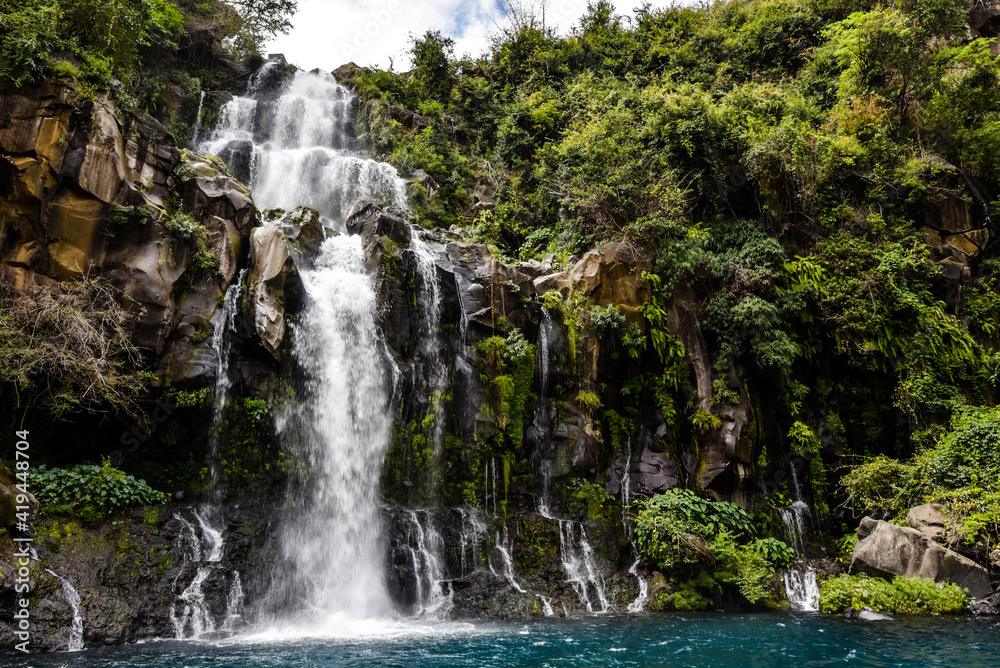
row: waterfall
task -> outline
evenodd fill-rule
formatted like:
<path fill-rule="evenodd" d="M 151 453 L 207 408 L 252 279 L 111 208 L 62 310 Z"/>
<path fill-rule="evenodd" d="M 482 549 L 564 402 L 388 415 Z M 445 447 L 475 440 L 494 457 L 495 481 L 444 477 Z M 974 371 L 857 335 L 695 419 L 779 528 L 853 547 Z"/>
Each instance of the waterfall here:
<path fill-rule="evenodd" d="M 434 254 L 426 242 L 422 239 L 418 230 L 413 230 L 410 247 L 416 258 L 416 267 L 419 280 L 417 289 L 420 306 L 420 322 L 422 334 L 418 348 L 424 367 L 434 421 L 432 443 L 436 462 L 441 458 L 445 423 L 445 417 L 443 396 L 447 388 L 448 379 L 446 366 L 442 355 L 443 343 L 439 334 L 441 314 L 441 294 Z"/>
<path fill-rule="evenodd" d="M 212 333 L 211 346 L 216 356 L 215 383 L 213 389 L 213 409 L 208 448 L 208 467 L 211 490 L 211 498 L 191 511 L 198 528 L 177 512 L 174 517 L 182 525 L 181 546 L 185 551 L 184 559 L 186 563 L 197 564 L 195 576 L 186 588 L 179 593 L 169 612 L 176 638 L 198 638 L 216 630 L 215 620 L 203 594 L 204 585 L 216 571 L 223 554 L 224 542 L 221 525 L 222 519 L 218 504 L 222 491 L 218 487 L 218 471 L 217 454 L 225 409 L 230 397 L 231 383 L 229 372 L 231 338 L 242 290 L 242 283 L 246 273 L 244 268 L 225 292 L 217 323 Z"/>
<path fill-rule="evenodd" d="M 224 631 L 231 632 L 236 631 L 244 622 L 243 618 L 244 602 L 245 597 L 241 579 L 238 571 L 234 570 L 232 573 L 232 580 L 227 600 L 227 607 L 226 616 L 222 628 Z"/>
<path fill-rule="evenodd" d="M 196 121 L 192 131 L 191 145 L 197 147 L 202 124 L 202 117 L 203 105 L 206 93 L 203 89 L 199 95 L 199 100 L 196 115 Z"/>
<path fill-rule="evenodd" d="M 360 236 L 334 236 L 324 241 L 313 268 L 299 270 L 308 302 L 292 328 L 294 351 L 305 377 L 305 390 L 296 411 L 300 429 L 293 437 L 302 439 L 309 477 L 303 481 L 305 497 L 301 512 L 283 523 L 284 552 L 309 590 L 307 603 L 322 617 L 342 613 L 357 619 L 389 613 L 389 602 L 383 582 L 380 517 L 376 509 L 379 471 L 390 434 L 391 420 L 389 382 L 381 337 L 376 324 L 376 293 L 367 272 Z"/>
<path fill-rule="evenodd" d="M 251 190 L 258 207 L 291 209 L 300 205 L 314 208 L 330 220 L 342 223 L 353 204 L 368 197 L 405 205 L 405 185 L 392 166 L 370 159 L 355 151 L 353 133 L 353 94 L 327 73 L 298 71 L 284 83 L 275 101 L 258 101 L 254 96 L 278 64 L 269 62 L 252 79 L 246 95 L 232 98 L 221 110 L 219 126 L 199 146 L 199 151 L 221 156 L 230 166 L 247 165 Z"/>
<path fill-rule="evenodd" d="M 242 291 L 242 285 L 247 269 L 242 269 L 236 279 L 227 289 L 224 296 L 219 322 L 215 327 L 212 334 L 211 345 L 216 357 L 215 382 L 213 390 L 213 410 L 209 441 L 208 464 L 211 484 L 214 492 L 218 481 L 218 466 L 216 457 L 225 407 L 229 400 L 232 383 L 229 374 L 230 344 L 230 334 L 235 328 L 235 320 Z"/>
<path fill-rule="evenodd" d="M 429 511 L 407 511 L 412 529 L 410 550 L 416 579 L 417 599 L 416 616 L 426 618 L 447 618 L 453 606 L 451 583 L 445 580 L 441 556 L 444 549 L 444 540 L 434 526 L 433 517 Z M 426 528 L 422 522 L 418 512 L 423 512 Z"/>
<path fill-rule="evenodd" d="M 212 516 L 214 509 L 210 506 L 204 506 L 191 512 L 199 528 L 178 512 L 173 516 L 181 525 L 180 545 L 184 550 L 184 565 L 174 582 L 175 589 L 181 576 L 189 571 L 188 565 L 196 569 L 194 577 L 171 606 L 169 614 L 176 639 L 199 638 L 216 630 L 215 620 L 203 592 L 204 585 L 221 560 L 224 542 L 221 531 L 213 526 L 217 520 Z"/>
<path fill-rule="evenodd" d="M 567 520 L 559 520 L 560 536 L 560 556 L 566 580 L 572 587 L 588 612 L 604 613 L 611 610 L 605 593 L 603 580 L 598 569 L 592 548 L 589 543 L 583 524 Z"/>
<path fill-rule="evenodd" d="M 801 497 L 801 489 L 797 474 L 796 466 L 792 465 L 791 471 L 793 503 L 786 507 L 777 509 L 797 562 L 787 569 L 783 575 L 785 592 L 791 608 L 798 611 L 817 611 L 819 607 L 819 591 L 815 569 L 807 565 L 805 552 L 804 541 L 811 512 L 809 506 Z"/>
<path fill-rule="evenodd" d="M 461 567 L 461 576 L 464 577 L 478 569 L 480 562 L 480 554 L 479 547 L 486 537 L 487 533 L 487 527 L 485 522 L 479 515 L 479 510 L 461 507 L 458 509 L 461 519 L 460 549 Z"/>
<path fill-rule="evenodd" d="M 801 564 L 795 564 L 783 574 L 786 594 L 791 608 L 798 611 L 819 611 L 819 591 L 815 569 Z"/>
<path fill-rule="evenodd" d="M 494 552 L 500 556 L 501 571 L 498 573 L 491 561 L 490 566 L 491 570 L 495 576 L 502 577 L 508 581 L 515 590 L 525 595 L 527 592 L 517 581 L 514 575 L 514 568 L 511 553 L 511 546 L 506 525 L 502 527 L 503 528 L 495 533 Z"/>
<path fill-rule="evenodd" d="M 635 600 L 629 603 L 627 607 L 627 612 L 634 613 L 638 613 L 643 611 L 649 599 L 648 591 L 649 587 L 648 581 L 638 572 L 638 567 L 641 562 L 641 558 L 637 558 L 629 570 L 629 573 L 633 575 L 638 581 L 639 593 Z"/>
<path fill-rule="evenodd" d="M 289 511 L 278 534 L 289 569 L 274 582 L 276 590 L 289 586 L 304 597 L 291 605 L 304 609 L 311 621 L 335 623 L 335 618 L 359 619 L 387 615 L 391 609 L 383 581 L 383 554 L 377 500 L 379 471 L 390 434 L 392 401 L 397 373 L 377 326 L 376 297 L 359 237 L 340 235 L 325 239 L 311 268 L 298 267 L 304 290 L 304 304 L 296 322 L 289 327 L 293 352 L 304 378 L 297 405 L 279 417 L 285 447 L 304 463 L 302 476 L 290 488 Z M 219 124 L 201 143 L 198 150 L 221 156 L 234 170 L 245 169 L 258 207 L 290 209 L 302 205 L 318 209 L 327 226 L 343 231 L 346 215 L 355 204 L 366 197 L 405 206 L 405 185 L 392 166 L 372 160 L 355 150 L 352 93 L 325 73 L 299 71 L 287 76 L 279 63 L 268 62 L 252 77 L 246 95 L 233 97 L 221 110 Z M 290 599 L 275 592 L 275 599 Z"/>
<path fill-rule="evenodd" d="M 548 398 L 550 369 L 550 348 L 554 322 L 548 310 L 543 307 L 536 349 L 536 367 L 539 373 L 538 397 L 532 420 L 532 426 L 536 433 L 539 443 L 549 443 L 551 435 L 551 424 Z M 543 458 L 539 467 L 542 485 L 542 490 L 538 503 L 538 511 L 545 518 L 554 519 L 550 505 L 550 492 L 552 473 L 551 461 Z"/>
<path fill-rule="evenodd" d="M 61 590 L 64 599 L 71 611 L 72 616 L 67 641 L 66 651 L 76 651 L 84 649 L 83 626 L 83 619 L 81 611 L 81 599 L 78 592 L 68 580 L 49 569 L 44 569 L 61 583 Z"/>
<path fill-rule="evenodd" d="M 785 528 L 786 533 L 797 559 L 805 558 L 804 542 L 804 537 L 806 533 L 807 521 L 810 513 L 808 505 L 803 501 L 795 501 L 787 507 L 777 509 L 779 515 Z"/>
<path fill-rule="evenodd" d="M 631 446 L 631 436 L 627 441 L 626 460 L 620 482 L 622 510 L 622 526 L 625 533 L 626 537 L 630 539 L 632 534 L 631 521 L 631 459 L 632 455 Z"/>

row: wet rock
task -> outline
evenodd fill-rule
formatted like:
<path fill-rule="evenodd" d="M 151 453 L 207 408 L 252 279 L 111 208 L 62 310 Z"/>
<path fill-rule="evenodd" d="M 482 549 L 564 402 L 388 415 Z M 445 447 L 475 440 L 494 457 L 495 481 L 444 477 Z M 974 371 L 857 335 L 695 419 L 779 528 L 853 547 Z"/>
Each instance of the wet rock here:
<path fill-rule="evenodd" d="M 1000 615 L 1000 593 L 996 593 L 981 600 L 973 603 L 970 607 L 970 612 L 976 615 L 985 616 L 991 616 Z"/>
<path fill-rule="evenodd" d="M 968 589 L 972 597 L 979 599 L 990 596 L 993 592 L 986 569 L 971 560 L 929 540 L 918 530 L 894 525 L 884 521 L 865 517 L 860 526 L 849 572 L 856 573 L 862 572 L 878 577 L 889 578 L 893 576 L 928 578 L 936 582 L 952 582 Z"/>
<path fill-rule="evenodd" d="M 892 617 L 886 614 L 874 610 L 868 607 L 865 607 L 858 611 L 852 610 L 848 611 L 844 616 L 850 619 L 855 619 L 865 621 L 893 621 Z"/>

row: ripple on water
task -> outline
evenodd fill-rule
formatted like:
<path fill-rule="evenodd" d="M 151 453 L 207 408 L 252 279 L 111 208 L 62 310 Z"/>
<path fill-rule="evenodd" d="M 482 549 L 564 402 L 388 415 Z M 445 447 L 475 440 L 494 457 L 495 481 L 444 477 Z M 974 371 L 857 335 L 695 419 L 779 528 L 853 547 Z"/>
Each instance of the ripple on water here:
<path fill-rule="evenodd" d="M 91 668 L 271 668 L 398 666 L 402 668 L 475 667 L 494 668 L 588 666 L 630 667 L 663 666 L 777 666 L 830 665 L 863 666 L 1000 666 L 1000 624 L 967 618 L 904 619 L 875 623 L 812 615 L 750 614 L 706 614 L 580 619 L 546 619 L 530 623 L 439 623 L 334 619 L 313 628 L 268 629 L 251 635 L 213 642 L 167 641 L 34 657 L 26 663 L 20 656 L 0 666 Z"/>

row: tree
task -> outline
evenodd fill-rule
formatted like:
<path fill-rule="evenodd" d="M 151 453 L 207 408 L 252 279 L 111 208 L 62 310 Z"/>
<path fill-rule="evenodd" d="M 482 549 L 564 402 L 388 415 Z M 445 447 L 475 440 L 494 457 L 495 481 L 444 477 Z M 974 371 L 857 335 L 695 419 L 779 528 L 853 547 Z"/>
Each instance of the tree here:
<path fill-rule="evenodd" d="M 245 57 L 259 53 L 263 45 L 277 34 L 287 33 L 292 26 L 291 17 L 297 12 L 297 0 L 230 0 L 229 4 L 234 8 L 236 15 L 236 26 L 235 33 L 229 46 L 238 56 Z"/>
<path fill-rule="evenodd" d="M 450 94 L 453 86 L 452 68 L 450 64 L 450 59 L 453 55 L 454 42 L 451 38 L 443 37 L 439 30 L 429 30 L 421 37 L 411 36 L 412 45 L 411 50 L 414 60 L 416 77 L 437 99 L 446 100 Z"/>

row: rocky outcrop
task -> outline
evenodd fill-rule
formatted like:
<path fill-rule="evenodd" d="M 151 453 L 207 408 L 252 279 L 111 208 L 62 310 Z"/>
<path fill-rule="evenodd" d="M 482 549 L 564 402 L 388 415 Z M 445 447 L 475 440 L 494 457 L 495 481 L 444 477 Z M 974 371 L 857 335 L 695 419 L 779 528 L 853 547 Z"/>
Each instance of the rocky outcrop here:
<path fill-rule="evenodd" d="M 122 111 L 103 93 L 91 101 L 79 101 L 72 86 L 48 84 L 3 91 L 0 95 L 0 117 L 9 118 L 0 131 L 0 247 L 0 280 L 15 288 L 104 275 L 121 294 L 123 303 L 131 304 L 128 327 L 134 344 L 146 354 L 161 384 L 202 381 L 215 369 L 206 340 L 218 299 L 246 256 L 247 236 L 258 219 L 248 189 L 230 176 L 223 162 L 179 151 L 168 131 L 154 119 L 138 111 Z M 184 213 L 204 229 L 197 235 L 217 263 L 217 272 L 204 270 L 204 256 L 194 263 L 198 248 L 191 238 L 180 238 L 169 231 L 171 217 Z"/>
<path fill-rule="evenodd" d="M 269 211 L 264 225 L 253 230 L 250 242 L 250 256 L 247 280 L 246 314 L 263 346 L 276 360 L 281 358 L 286 332 L 286 314 L 296 308 L 302 289 L 297 269 L 306 265 L 318 251 L 324 234 L 318 213 L 305 207 L 299 207 L 289 212 Z"/>
<path fill-rule="evenodd" d="M 980 600 L 993 594 L 988 574 L 985 569 L 968 558 L 934 543 L 918 530 L 894 525 L 884 521 L 865 517 L 859 527 L 850 569 L 852 573 L 862 572 L 874 576 L 887 578 L 892 576 L 928 578 L 936 582 L 952 582 L 968 589 L 971 596 Z"/>

